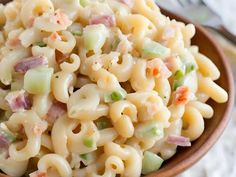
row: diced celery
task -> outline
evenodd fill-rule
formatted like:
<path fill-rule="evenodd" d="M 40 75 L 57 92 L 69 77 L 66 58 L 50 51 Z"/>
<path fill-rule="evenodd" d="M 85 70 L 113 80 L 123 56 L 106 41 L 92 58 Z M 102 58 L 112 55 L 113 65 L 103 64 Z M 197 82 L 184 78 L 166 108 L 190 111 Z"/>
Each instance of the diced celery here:
<path fill-rule="evenodd" d="M 144 156 L 142 162 L 142 174 L 144 174 L 145 175 L 158 170 L 161 166 L 164 160 L 162 158 L 155 154 L 151 152 L 147 151 L 145 153 L 144 151 Z"/>
<path fill-rule="evenodd" d="M 89 153 L 85 154 L 81 154 L 80 157 L 82 161 L 85 165 L 89 165 L 90 164 L 95 160 L 94 155 L 95 154 Z"/>
<path fill-rule="evenodd" d="M 96 50 L 101 49 L 105 42 L 108 34 L 108 32 L 106 28 L 103 24 L 100 24 L 96 25 L 92 25 L 88 26 L 84 29 L 83 36 L 84 44 L 85 48 L 89 51 L 92 50 Z"/>
<path fill-rule="evenodd" d="M 123 89 L 119 89 L 121 90 L 113 91 L 113 92 L 109 94 L 105 94 L 104 96 L 104 100 L 106 103 L 118 101 L 125 99 L 125 98 L 127 94 L 127 92 Z"/>
<path fill-rule="evenodd" d="M 81 153 L 80 158 L 84 160 L 88 160 L 89 156 L 88 158 L 88 154 L 82 154 Z"/>
<path fill-rule="evenodd" d="M 53 68 L 42 67 L 42 66 L 40 67 L 36 67 L 38 68 L 31 69 L 27 71 L 24 77 L 24 88 L 28 93 L 35 94 L 43 94 L 48 93 L 50 92 L 51 84 L 51 80 L 53 73 Z"/>
<path fill-rule="evenodd" d="M 84 138 L 83 141 L 83 143 L 86 147 L 91 148 L 92 148 L 94 143 L 93 138 Z"/>
<path fill-rule="evenodd" d="M 185 76 L 185 72 L 182 70 L 177 70 L 174 75 L 174 77 L 177 81 L 178 80 L 182 78 Z"/>
<path fill-rule="evenodd" d="M 104 94 L 104 101 L 105 103 L 109 103 L 113 102 L 111 98 L 111 95 L 109 94 Z"/>
<path fill-rule="evenodd" d="M 111 95 L 111 99 L 114 101 L 118 101 L 123 99 L 124 98 L 122 94 L 119 92 L 112 92 Z"/>
<path fill-rule="evenodd" d="M 141 54 L 142 52 L 142 57 L 145 58 L 150 58 L 163 57 L 167 56 L 170 52 L 170 49 L 169 49 L 162 45 L 157 42 L 153 41 L 149 39 L 145 39 L 143 44 Z"/>
<path fill-rule="evenodd" d="M 81 6 L 86 7 L 88 4 L 89 6 L 90 0 L 80 0 L 80 2 Z"/>
<path fill-rule="evenodd" d="M 46 47 L 48 45 L 42 41 L 40 41 L 33 44 L 40 47 Z"/>
<path fill-rule="evenodd" d="M 111 44 L 111 51 L 113 51 L 117 49 L 117 47 L 120 42 L 120 40 L 118 36 L 115 36 Z"/>
<path fill-rule="evenodd" d="M 16 141 L 17 138 L 16 135 L 15 135 L 9 131 L 4 129 L 5 128 L 0 127 L 0 136 L 4 138 L 7 142 L 11 143 L 15 141 Z"/>
<path fill-rule="evenodd" d="M 192 63 L 186 63 L 186 74 L 188 74 L 193 71 L 195 70 L 195 65 Z"/>
<path fill-rule="evenodd" d="M 150 124 L 145 124 L 137 128 L 137 134 L 139 137 L 146 138 L 151 138 L 162 137 L 163 135 L 163 129 L 158 126 L 157 124 L 153 123 L 148 123 Z"/>
<path fill-rule="evenodd" d="M 102 121 L 98 121 L 97 120 L 96 125 L 99 130 L 101 130 L 111 127 L 111 123 L 109 121 L 105 120 L 100 120 Z"/>
<path fill-rule="evenodd" d="M 185 77 L 183 77 L 178 80 L 174 80 L 173 85 L 173 90 L 176 91 L 178 87 L 183 86 L 184 85 L 184 81 Z"/>
<path fill-rule="evenodd" d="M 75 36 L 81 36 L 82 34 L 82 30 L 75 30 L 70 32 Z"/>
<path fill-rule="evenodd" d="M 72 25 L 68 27 L 68 30 L 75 36 L 81 36 L 83 32 L 83 28 L 81 24 L 77 23 L 73 23 Z"/>

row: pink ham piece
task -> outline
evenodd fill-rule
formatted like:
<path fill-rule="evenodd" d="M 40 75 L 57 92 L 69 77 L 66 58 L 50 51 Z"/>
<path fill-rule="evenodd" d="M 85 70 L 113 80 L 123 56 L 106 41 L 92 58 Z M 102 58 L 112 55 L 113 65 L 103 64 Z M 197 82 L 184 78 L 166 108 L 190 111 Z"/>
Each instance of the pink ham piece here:
<path fill-rule="evenodd" d="M 134 0 L 117 0 L 120 2 L 126 5 L 131 8 L 131 6 L 132 8 L 134 4 Z"/>
<path fill-rule="evenodd" d="M 26 109 L 30 109 L 31 105 L 28 95 L 26 94 L 24 90 L 19 91 L 9 92 L 5 98 L 5 99 L 10 107 L 13 113 L 14 112 L 18 112 Z"/>
<path fill-rule="evenodd" d="M 97 16 L 93 16 L 90 20 L 89 24 L 91 25 L 98 24 L 103 24 L 107 27 L 113 27 L 117 24 L 116 23 L 114 16 L 108 15 L 99 15 Z"/>
<path fill-rule="evenodd" d="M 45 119 L 49 124 L 53 124 L 56 120 L 57 119 L 65 113 L 66 113 L 67 109 L 67 108 L 66 104 L 59 102 L 54 102 L 50 108 L 47 114 Z"/>
<path fill-rule="evenodd" d="M 47 65 L 48 63 L 48 61 L 46 57 L 42 56 L 35 56 L 27 58 L 26 58 L 19 61 L 14 67 L 15 72 L 21 73 L 25 73 L 26 72 L 30 69 L 34 68 L 41 65 Z"/>
<path fill-rule="evenodd" d="M 8 152 L 11 141 L 10 143 L 5 136 L 1 135 L 0 136 L 0 151 L 2 155 L 4 155 L 5 158 L 8 158 L 9 156 L 9 150 Z"/>
<path fill-rule="evenodd" d="M 0 135 L 0 149 L 8 149 L 9 145 L 10 145 L 10 142 L 6 139 L 7 138 L 2 135 Z"/>
<path fill-rule="evenodd" d="M 167 137 L 166 141 L 168 144 L 172 144 L 184 147 L 190 147 L 191 145 L 190 139 L 182 136 L 175 135 L 171 135 Z"/>
<path fill-rule="evenodd" d="M 34 171 L 36 172 L 34 172 L 30 174 L 29 173 L 29 177 L 47 177 L 47 174 L 44 172 Z"/>

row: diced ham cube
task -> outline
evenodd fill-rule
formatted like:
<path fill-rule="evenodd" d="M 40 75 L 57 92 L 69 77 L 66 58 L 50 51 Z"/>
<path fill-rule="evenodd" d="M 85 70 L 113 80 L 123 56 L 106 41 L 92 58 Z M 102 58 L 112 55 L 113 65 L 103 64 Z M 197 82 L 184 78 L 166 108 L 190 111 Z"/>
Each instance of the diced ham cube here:
<path fill-rule="evenodd" d="M 91 18 L 89 23 L 91 24 L 89 25 L 98 24 L 103 24 L 108 27 L 114 27 L 116 24 L 115 17 L 111 15 L 100 15 L 102 16 L 98 15 L 100 16 L 94 16 Z"/>
<path fill-rule="evenodd" d="M 44 172 L 34 171 L 36 172 L 34 172 L 30 174 L 29 173 L 29 177 L 47 177 L 47 174 Z"/>
<path fill-rule="evenodd" d="M 14 67 L 15 72 L 24 73 L 25 73 L 30 69 L 34 68 L 41 65 L 47 65 L 48 63 L 48 61 L 46 57 L 42 56 L 34 56 L 32 57 L 26 58 L 19 61 Z"/>
<path fill-rule="evenodd" d="M 46 119 L 45 119 L 49 124 L 53 124 L 56 120 L 57 119 L 61 116 L 66 113 L 67 109 L 67 108 L 66 104 L 59 102 L 54 102 L 50 108 L 46 116 Z"/>
<path fill-rule="evenodd" d="M 184 147 L 188 147 L 192 145 L 191 144 L 190 139 L 182 136 L 175 135 L 171 135 L 167 137 L 166 141 L 168 144 L 172 144 Z"/>
<path fill-rule="evenodd" d="M 2 135 L 0 135 L 0 149 L 8 149 L 9 145 L 10 145 L 10 142 L 6 139 L 7 138 Z"/>
<path fill-rule="evenodd" d="M 5 98 L 5 99 L 10 107 L 13 113 L 14 112 L 18 112 L 26 109 L 30 109 L 31 105 L 28 95 L 26 94 L 24 90 L 19 91 L 9 92 Z"/>

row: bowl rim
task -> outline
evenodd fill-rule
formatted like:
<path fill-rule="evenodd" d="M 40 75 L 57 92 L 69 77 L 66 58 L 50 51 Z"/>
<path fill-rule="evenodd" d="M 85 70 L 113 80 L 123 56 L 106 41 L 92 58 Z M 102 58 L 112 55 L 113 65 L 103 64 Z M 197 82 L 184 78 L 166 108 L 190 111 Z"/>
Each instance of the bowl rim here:
<path fill-rule="evenodd" d="M 223 133 L 230 119 L 230 115 L 234 104 L 234 99 L 235 94 L 234 85 L 234 81 L 232 71 L 229 63 L 226 56 L 225 55 L 220 47 L 216 42 L 212 35 L 205 29 L 201 25 L 197 24 L 194 23 L 184 17 L 178 15 L 165 9 L 161 8 L 161 12 L 165 15 L 173 17 L 173 19 L 177 19 L 177 21 L 181 21 L 185 23 L 186 24 L 191 23 L 195 26 L 197 30 L 205 36 L 206 40 L 208 40 L 216 50 L 219 57 L 222 62 L 222 65 L 225 69 L 225 74 L 227 79 L 228 87 L 228 100 L 226 104 L 226 108 L 224 113 L 220 122 L 215 128 L 215 129 L 212 134 L 208 137 L 207 141 L 196 151 L 187 158 L 183 160 L 177 164 L 172 169 L 171 167 L 167 168 L 163 171 L 156 171 L 151 174 L 144 177 L 171 177 L 179 174 L 187 169 L 193 165 L 203 157 L 217 141 Z"/>
<path fill-rule="evenodd" d="M 179 163 L 173 168 L 169 169 L 168 167 L 166 171 L 157 171 L 149 175 L 145 176 L 146 177 L 171 177 L 177 175 L 185 170 L 190 167 L 203 157 L 217 141 L 219 139 L 227 125 L 230 119 L 230 114 L 232 110 L 234 103 L 234 99 L 235 94 L 234 85 L 233 75 L 229 64 L 226 57 L 221 48 L 217 45 L 215 40 L 209 32 L 208 32 L 200 25 L 193 23 L 198 31 L 200 31 L 212 45 L 216 49 L 217 53 L 222 61 L 222 64 L 225 69 L 226 77 L 228 81 L 228 97 L 227 106 L 222 118 L 221 122 L 215 128 L 216 130 L 211 134 L 206 142 L 196 151 L 190 156 Z M 161 12 L 165 15 L 167 15 L 173 17 L 179 21 L 181 21 L 185 23 L 192 23 L 192 22 L 183 17 L 169 11 L 165 9 L 161 9 Z M 7 175 L 0 173 L 0 177 L 8 177 Z"/>

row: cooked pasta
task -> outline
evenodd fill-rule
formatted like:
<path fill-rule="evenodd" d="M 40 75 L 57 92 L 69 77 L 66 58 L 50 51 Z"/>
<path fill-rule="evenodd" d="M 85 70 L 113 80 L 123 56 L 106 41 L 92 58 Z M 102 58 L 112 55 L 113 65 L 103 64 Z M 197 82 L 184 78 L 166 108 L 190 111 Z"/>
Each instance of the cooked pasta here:
<path fill-rule="evenodd" d="M 172 20 L 162 14 L 153 0 L 15 0 L 5 5 L 0 5 L 0 83 L 0 171 L 10 176 L 18 177 L 25 175 L 33 177 L 138 177 L 159 170 L 164 160 L 171 158 L 177 151 L 178 146 L 190 147 L 192 142 L 200 137 L 204 131 L 204 119 L 213 118 L 214 110 L 207 102 L 209 98 L 219 103 L 228 102 L 228 93 L 219 85 L 215 81 L 220 78 L 220 72 L 215 64 L 206 56 L 200 53 L 197 46 L 191 46 L 191 39 L 195 33 L 195 26 Z"/>

